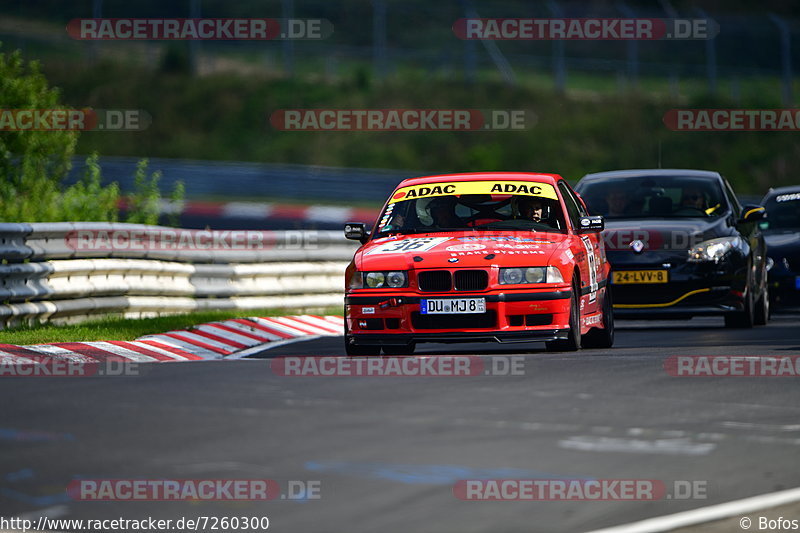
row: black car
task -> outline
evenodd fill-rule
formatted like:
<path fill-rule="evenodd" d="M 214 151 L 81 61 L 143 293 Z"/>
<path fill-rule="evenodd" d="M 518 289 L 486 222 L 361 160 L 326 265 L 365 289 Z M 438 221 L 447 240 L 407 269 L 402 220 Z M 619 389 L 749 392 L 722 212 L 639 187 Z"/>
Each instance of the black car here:
<path fill-rule="evenodd" d="M 772 264 L 769 274 L 770 295 L 775 304 L 800 303 L 800 185 L 771 189 L 760 203 L 769 211 L 769 218 L 760 223 L 768 247 L 767 251 Z"/>
<path fill-rule="evenodd" d="M 581 179 L 575 188 L 584 199 L 591 213 L 605 215 L 606 225 L 603 240 L 612 269 L 611 290 L 616 316 L 632 318 L 688 318 L 699 315 L 723 315 L 727 327 L 749 327 L 766 324 L 769 316 L 766 245 L 758 223 L 765 218 L 766 209 L 755 205 L 741 206 L 729 183 L 716 172 L 692 170 L 657 169 L 616 171 L 590 174 Z"/>

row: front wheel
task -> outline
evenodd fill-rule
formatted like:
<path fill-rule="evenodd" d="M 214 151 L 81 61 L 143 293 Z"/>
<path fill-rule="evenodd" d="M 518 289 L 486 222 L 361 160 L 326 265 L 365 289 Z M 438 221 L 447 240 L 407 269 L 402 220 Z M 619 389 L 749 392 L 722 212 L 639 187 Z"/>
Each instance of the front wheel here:
<path fill-rule="evenodd" d="M 346 355 L 351 356 L 376 356 L 380 355 L 381 347 L 380 345 L 354 345 L 347 342 L 346 339 L 345 344 Z"/>
<path fill-rule="evenodd" d="M 345 319 L 345 330 L 344 341 L 346 354 L 349 356 L 376 356 L 380 355 L 381 347 L 380 345 L 357 345 L 350 342 L 352 336 L 349 333 L 349 329 L 347 325 L 347 321 Z"/>
<path fill-rule="evenodd" d="M 385 345 L 382 347 L 383 351 L 386 355 L 392 356 L 413 355 L 413 354 L 417 345 L 413 342 L 407 345 Z"/>
<path fill-rule="evenodd" d="M 603 302 L 602 317 L 604 327 L 602 329 L 598 328 L 591 329 L 582 339 L 582 348 L 598 349 L 611 348 L 614 342 L 614 327 L 613 308 L 610 289 L 606 288 Z"/>
<path fill-rule="evenodd" d="M 762 293 L 755 306 L 754 324 L 759 326 L 766 325 L 770 317 L 770 300 L 768 284 L 764 282 Z M 762 279 L 766 279 L 764 276 Z"/>
<path fill-rule="evenodd" d="M 726 328 L 748 329 L 753 327 L 754 323 L 754 318 L 755 312 L 754 308 L 753 291 L 748 287 L 744 305 L 744 310 L 739 312 L 729 314 L 724 317 Z"/>
<path fill-rule="evenodd" d="M 545 342 L 546 351 L 575 351 L 579 350 L 581 345 L 580 302 L 581 296 L 579 284 L 576 279 L 573 279 L 572 288 L 572 295 L 570 301 L 569 333 L 567 339 L 562 339 Z"/>

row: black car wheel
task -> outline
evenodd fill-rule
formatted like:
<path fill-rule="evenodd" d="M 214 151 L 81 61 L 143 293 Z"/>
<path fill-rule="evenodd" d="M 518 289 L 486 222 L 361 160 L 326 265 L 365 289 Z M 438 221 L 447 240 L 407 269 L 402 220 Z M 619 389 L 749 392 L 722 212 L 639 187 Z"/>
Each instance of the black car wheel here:
<path fill-rule="evenodd" d="M 347 326 L 347 322 L 345 320 L 345 351 L 348 356 L 376 356 L 380 355 L 381 347 L 380 345 L 359 345 L 351 344 L 351 335 L 349 335 L 349 330 Z"/>
<path fill-rule="evenodd" d="M 748 288 L 744 304 L 744 310 L 742 311 L 725 315 L 725 326 L 729 328 L 739 328 L 741 329 L 752 328 L 754 324 L 754 317 L 755 313 L 754 306 L 753 292 L 752 288 Z"/>
<path fill-rule="evenodd" d="M 407 345 L 385 345 L 382 347 L 384 354 L 392 356 L 411 355 L 415 352 L 416 345 L 415 343 L 411 343 Z"/>
<path fill-rule="evenodd" d="M 761 295 L 755 305 L 754 324 L 759 326 L 766 325 L 770 317 L 770 304 L 769 287 L 766 281 L 766 272 L 762 272 L 763 285 Z"/>
<path fill-rule="evenodd" d="M 606 287 L 603 304 L 602 317 L 604 328 L 592 328 L 582 339 L 581 344 L 583 348 L 595 349 L 612 348 L 614 341 L 614 326 L 613 309 L 610 289 Z"/>
<path fill-rule="evenodd" d="M 545 344 L 547 351 L 575 351 L 579 350 L 581 345 L 580 302 L 581 295 L 580 288 L 576 278 L 573 278 L 572 289 L 572 294 L 570 302 L 570 308 L 569 331 L 568 338 L 546 342 Z"/>

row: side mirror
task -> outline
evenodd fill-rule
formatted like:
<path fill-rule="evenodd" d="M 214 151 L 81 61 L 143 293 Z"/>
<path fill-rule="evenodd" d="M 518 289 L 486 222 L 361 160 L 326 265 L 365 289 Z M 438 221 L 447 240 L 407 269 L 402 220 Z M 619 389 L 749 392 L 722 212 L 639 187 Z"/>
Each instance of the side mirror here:
<path fill-rule="evenodd" d="M 604 230 L 604 217 L 601 215 L 593 215 L 595 216 L 580 217 L 579 222 L 579 227 L 577 228 L 577 232 L 582 234 L 587 233 L 596 233 Z"/>
<path fill-rule="evenodd" d="M 763 206 L 753 205 L 747 205 L 743 207 L 743 212 L 742 216 L 739 221 L 739 223 L 748 223 L 755 222 L 763 220 L 767 218 L 767 214 L 766 210 Z"/>
<path fill-rule="evenodd" d="M 364 244 L 368 241 L 368 234 L 365 223 L 355 223 L 347 222 L 344 228 L 344 234 L 346 238 L 352 240 L 356 240 Z"/>

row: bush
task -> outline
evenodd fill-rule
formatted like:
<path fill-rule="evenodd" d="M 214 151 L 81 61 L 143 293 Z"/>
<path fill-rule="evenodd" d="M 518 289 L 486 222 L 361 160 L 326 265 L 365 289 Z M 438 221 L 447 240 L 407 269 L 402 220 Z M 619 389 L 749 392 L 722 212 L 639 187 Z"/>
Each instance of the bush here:
<path fill-rule="evenodd" d="M 87 157 L 85 173 L 74 185 L 64 187 L 61 183 L 69 170 L 79 133 L 68 131 L 0 130 L 0 221 L 7 222 L 106 221 L 118 220 L 120 192 L 117 183 L 101 186 L 101 171 L 96 152 Z M 5 109 L 66 109 L 59 101 L 59 89 L 49 87 L 36 61 L 25 64 L 18 50 L 8 55 L 0 53 L 0 101 Z M 153 224 L 158 222 L 160 194 L 158 187 L 159 172 L 148 178 L 146 174 L 147 160 L 142 160 L 137 167 L 136 188 L 130 198 L 128 220 Z M 181 204 L 183 196 L 183 187 L 180 183 L 173 192 L 172 201 Z"/>

